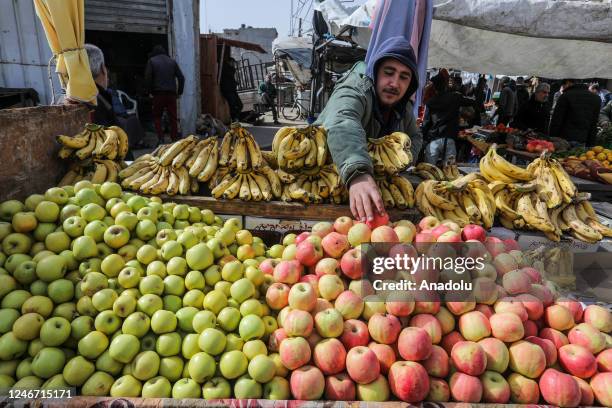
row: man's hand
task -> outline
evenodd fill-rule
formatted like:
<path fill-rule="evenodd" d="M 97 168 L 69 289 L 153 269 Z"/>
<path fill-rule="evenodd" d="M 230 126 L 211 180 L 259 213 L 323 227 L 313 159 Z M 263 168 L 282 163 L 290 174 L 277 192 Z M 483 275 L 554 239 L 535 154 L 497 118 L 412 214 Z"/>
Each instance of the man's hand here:
<path fill-rule="evenodd" d="M 364 222 L 374 220 L 375 210 L 381 215 L 385 214 L 384 204 L 381 198 L 380 192 L 372 176 L 368 174 L 363 174 L 354 178 L 351 182 L 349 193 L 350 208 L 353 215 L 356 219 Z"/>

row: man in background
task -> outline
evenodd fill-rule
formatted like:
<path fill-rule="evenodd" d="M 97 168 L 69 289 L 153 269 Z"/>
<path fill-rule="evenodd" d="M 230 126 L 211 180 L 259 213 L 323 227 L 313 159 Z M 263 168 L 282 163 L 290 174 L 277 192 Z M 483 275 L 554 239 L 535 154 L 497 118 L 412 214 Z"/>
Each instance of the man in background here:
<path fill-rule="evenodd" d="M 147 63 L 145 73 L 145 84 L 152 98 L 152 111 L 155 127 L 158 137 L 158 143 L 163 143 L 164 137 L 164 133 L 161 120 L 164 109 L 167 113 L 169 118 L 171 135 L 171 141 L 178 141 L 177 105 L 177 99 L 182 95 L 185 81 L 184 77 L 176 61 L 169 56 L 162 45 L 156 45 L 151 52 L 150 57 Z"/>
<path fill-rule="evenodd" d="M 224 59 L 222 67 L 220 83 L 220 89 L 221 93 L 228 103 L 232 122 L 240 121 L 241 112 L 244 107 L 237 90 L 238 86 L 236 79 L 236 60 L 229 56 L 229 52 L 224 53 Z"/>
<path fill-rule="evenodd" d="M 511 82 L 509 77 L 503 77 L 501 81 L 502 87 L 499 100 L 498 106 L 498 123 L 501 123 L 505 125 L 508 125 L 516 113 L 517 111 L 517 104 L 516 95 L 515 91 L 511 88 Z"/>
<path fill-rule="evenodd" d="M 511 126 L 522 130 L 531 129 L 541 133 L 547 134 L 548 130 L 550 115 L 547 105 L 550 92 L 550 85 L 547 83 L 539 83 L 535 89 L 534 93 L 529 99 L 519 110 Z"/>
<path fill-rule="evenodd" d="M 575 145 L 592 146 L 595 142 L 597 130 L 597 124 L 601 103 L 600 97 L 589 91 L 586 84 L 578 83 L 572 79 L 564 79 L 564 93 L 560 96 L 554 109 L 550 125 L 549 135 L 553 137 L 559 137 L 565 139 Z"/>
<path fill-rule="evenodd" d="M 261 82 L 258 90 L 261 101 L 262 104 L 271 109 L 273 117 L 274 124 L 281 124 L 278 120 L 278 114 L 276 109 L 275 100 L 277 93 L 276 87 L 273 83 L 272 78 L 272 74 L 267 74 L 265 81 Z"/>

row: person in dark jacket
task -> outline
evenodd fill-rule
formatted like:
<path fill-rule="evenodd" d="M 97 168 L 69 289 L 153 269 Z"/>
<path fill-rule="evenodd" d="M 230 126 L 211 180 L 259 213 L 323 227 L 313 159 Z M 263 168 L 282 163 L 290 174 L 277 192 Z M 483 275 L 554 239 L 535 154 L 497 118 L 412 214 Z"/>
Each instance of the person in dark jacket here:
<path fill-rule="evenodd" d="M 230 52 L 226 52 L 222 69 L 220 83 L 220 89 L 221 93 L 228 103 L 231 119 L 233 121 L 239 121 L 241 112 L 244 107 L 237 90 L 238 85 L 236 79 L 236 70 L 235 65 L 236 61 L 232 58 L 228 56 Z"/>
<path fill-rule="evenodd" d="M 498 109 L 496 113 L 498 116 L 498 123 L 506 125 L 512 120 L 517 111 L 517 103 L 516 94 L 512 87 L 511 81 L 509 77 L 503 77 L 501 81 L 502 87 L 498 104 Z"/>
<path fill-rule="evenodd" d="M 165 48 L 160 45 L 156 45 L 151 52 L 150 57 L 147 63 L 145 73 L 145 85 L 152 97 L 152 112 L 159 143 L 163 143 L 164 135 L 161 119 L 164 109 L 168 113 L 171 131 L 171 140 L 174 141 L 178 139 L 177 106 L 177 98 L 182 95 L 185 81 L 184 77 L 177 63 L 166 52 Z"/>
<path fill-rule="evenodd" d="M 426 162 L 437 165 L 442 164 L 451 157 L 457 157 L 456 143 L 455 144 L 459 130 L 460 107 L 475 107 L 476 100 L 465 97 L 460 93 L 452 89 L 448 88 L 446 79 L 439 74 L 432 78 L 432 82 L 436 90 L 436 95 L 429 99 L 426 105 L 426 112 L 422 130 L 423 138 L 425 142 L 429 142 L 424 151 Z"/>
<path fill-rule="evenodd" d="M 529 101 L 530 95 L 523 77 L 517 77 L 516 84 L 516 92 L 517 108 L 517 112 Z"/>
<path fill-rule="evenodd" d="M 576 145 L 592 146 L 595 142 L 597 131 L 597 125 L 601 102 L 600 98 L 589 91 L 586 84 L 577 83 L 573 80 L 566 79 L 564 82 L 569 84 L 559 98 L 555 107 L 550 124 L 549 135 L 553 137 L 559 137 L 571 142 Z"/>
<path fill-rule="evenodd" d="M 530 98 L 519 110 L 511 126 L 522 130 L 531 129 L 541 133 L 548 134 L 548 131 L 550 116 L 547 102 L 550 94 L 550 85 L 546 83 L 540 83 L 536 88 L 534 93 Z"/>
<path fill-rule="evenodd" d="M 422 144 L 422 137 L 416 125 L 411 98 L 418 88 L 419 80 L 415 55 L 409 42 L 400 36 L 386 38 L 375 50 L 368 64 L 358 62 L 337 82 L 330 98 L 315 124 L 323 126 L 327 132 L 327 140 L 332 158 L 338 169 L 342 180 L 349 189 L 349 197 L 351 212 L 357 220 L 372 220 L 376 212 L 383 215 L 385 211 L 380 192 L 373 177 L 373 165 L 367 149 L 367 138 L 379 138 L 395 131 L 405 132 L 411 138 L 411 150 L 414 160 L 417 160 Z"/>

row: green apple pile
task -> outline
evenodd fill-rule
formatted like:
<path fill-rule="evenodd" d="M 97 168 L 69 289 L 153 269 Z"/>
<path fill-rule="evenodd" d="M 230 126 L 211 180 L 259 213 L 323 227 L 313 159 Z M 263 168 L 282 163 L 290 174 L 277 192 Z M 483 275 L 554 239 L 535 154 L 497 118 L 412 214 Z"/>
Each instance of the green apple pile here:
<path fill-rule="evenodd" d="M 123 191 L 117 183 L 107 182 L 98 186 L 83 180 L 72 186 L 50 188 L 42 195 L 31 195 L 23 202 L 12 200 L 0 203 L 0 389 L 57 389 L 76 387 L 79 394 L 85 396 L 204 398 L 253 398 L 286 399 L 290 397 L 286 371 L 277 354 L 268 355 L 267 338 L 278 326 L 263 298 L 271 281 L 258 267 L 266 252 L 265 243 L 242 228 L 238 219 L 223 220 L 208 210 L 180 204 L 164 203 L 157 197 L 148 198 Z"/>

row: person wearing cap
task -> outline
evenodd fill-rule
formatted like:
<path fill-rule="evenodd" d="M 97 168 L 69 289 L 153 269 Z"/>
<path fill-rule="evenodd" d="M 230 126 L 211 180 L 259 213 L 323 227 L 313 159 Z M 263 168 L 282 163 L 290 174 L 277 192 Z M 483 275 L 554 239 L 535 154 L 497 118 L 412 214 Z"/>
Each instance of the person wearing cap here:
<path fill-rule="evenodd" d="M 501 80 L 501 88 L 499 101 L 498 106 L 498 123 L 501 123 L 507 126 L 517 112 L 517 102 L 516 95 L 515 91 L 511 88 L 511 82 L 509 77 L 503 77 Z"/>
<path fill-rule="evenodd" d="M 536 88 L 534 93 L 527 102 L 519 110 L 512 123 L 512 127 L 524 130 L 531 129 L 544 134 L 548 134 L 548 127 L 550 118 L 550 114 L 547 104 L 550 92 L 550 85 L 547 83 L 540 83 Z"/>
<path fill-rule="evenodd" d="M 397 130 L 405 133 L 411 138 L 411 149 L 414 160 L 418 158 L 422 144 L 422 138 L 413 113 L 412 95 L 417 91 L 419 83 L 416 58 L 410 43 L 403 37 L 397 36 L 386 39 L 380 46 L 367 65 L 364 61 L 356 63 L 336 84 L 333 92 L 323 111 L 314 124 L 325 127 L 327 134 L 327 140 L 332 158 L 338 169 L 342 180 L 348 188 L 351 212 L 356 219 L 365 221 L 373 219 L 375 213 L 386 214 L 380 193 L 373 177 L 373 165 L 367 149 L 367 138 L 380 138 Z"/>

